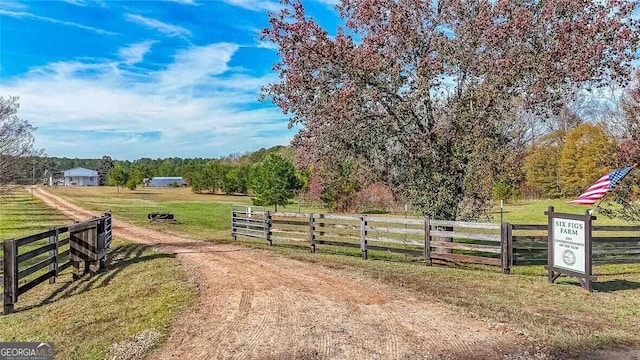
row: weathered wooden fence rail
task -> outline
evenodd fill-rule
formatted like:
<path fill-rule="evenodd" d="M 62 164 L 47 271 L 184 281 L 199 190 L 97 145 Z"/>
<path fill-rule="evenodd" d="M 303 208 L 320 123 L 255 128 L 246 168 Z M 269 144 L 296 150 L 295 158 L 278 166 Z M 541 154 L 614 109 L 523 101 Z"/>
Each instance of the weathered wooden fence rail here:
<path fill-rule="evenodd" d="M 406 218 L 363 215 L 272 212 L 241 207 L 233 209 L 231 215 L 232 238 L 240 236 L 266 240 L 271 246 L 274 241 L 307 243 L 313 253 L 323 246 L 334 246 L 360 249 L 363 259 L 367 259 L 369 251 L 381 251 L 407 254 L 423 258 L 428 265 L 434 262 L 459 262 L 499 266 L 504 273 L 509 273 L 514 265 L 543 265 L 547 263 L 548 225 L 526 225 L 522 224 L 445 221 L 421 218 Z M 640 226 L 594 226 L 594 264 L 619 263 L 640 263 Z"/>
<path fill-rule="evenodd" d="M 56 277 L 68 267 L 73 266 L 73 279 L 77 279 L 80 275 L 80 263 L 85 262 L 84 271 L 95 272 L 106 266 L 106 256 L 112 240 L 112 222 L 111 213 L 106 213 L 101 216 L 67 226 L 54 228 L 18 239 L 5 240 L 2 244 L 3 253 L 0 263 L 2 270 L 2 277 L 0 282 L 3 286 L 2 298 L 4 314 L 11 314 L 19 297 L 43 282 L 55 283 Z M 42 272 L 35 276 L 38 271 Z"/>
<path fill-rule="evenodd" d="M 295 213 L 259 211 L 244 209 L 233 209 L 231 215 L 231 234 L 234 239 L 240 236 L 266 240 L 271 245 L 275 241 L 293 241 L 307 244 L 313 253 L 323 246 L 333 246 L 359 249 L 363 259 L 367 259 L 370 251 L 380 251 L 405 254 L 423 258 L 429 264 L 436 262 L 465 262 L 500 266 L 504 272 L 509 272 L 511 265 L 510 256 L 504 254 L 512 249 L 500 224 L 444 221 L 413 218 L 400 218 L 364 215 Z"/>

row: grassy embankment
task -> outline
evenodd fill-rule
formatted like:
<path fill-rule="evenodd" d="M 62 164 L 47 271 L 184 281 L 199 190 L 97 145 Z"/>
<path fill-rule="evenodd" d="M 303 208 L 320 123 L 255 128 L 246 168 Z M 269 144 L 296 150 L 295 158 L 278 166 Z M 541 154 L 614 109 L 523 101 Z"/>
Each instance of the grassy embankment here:
<path fill-rule="evenodd" d="M 108 271 L 92 276 L 86 276 L 75 282 L 71 282 L 71 268 L 65 270 L 54 285 L 43 283 L 20 297 L 13 314 L 0 317 L 0 341 L 54 341 L 55 357 L 62 359 L 103 359 L 112 344 L 128 340 L 133 336 L 144 331 L 155 335 L 151 345 L 157 347 L 166 336 L 171 322 L 179 313 L 195 299 L 195 292 L 176 260 L 169 255 L 158 253 L 144 246 L 115 239 L 112 245 L 112 262 Z M 22 190 L 10 195 L 0 196 L 0 239 L 15 238 L 46 230 L 50 227 L 67 224 L 71 221 L 55 210 L 48 207 Z M 41 275 L 42 270 L 32 276 Z"/>
<path fill-rule="evenodd" d="M 588 351 L 596 348 L 623 345 L 640 346 L 640 265 L 611 265 L 594 267 L 598 280 L 595 293 L 589 294 L 579 287 L 576 280 L 564 277 L 555 285 L 546 283 L 546 274 L 541 266 L 516 267 L 511 275 L 500 274 L 495 268 L 470 266 L 462 267 L 419 266 L 414 258 L 395 256 L 396 262 L 376 261 L 363 261 L 355 256 L 341 256 L 358 253 L 345 250 L 337 250 L 331 253 L 323 249 L 318 254 L 309 254 L 304 247 L 285 245 L 269 247 L 257 241 L 239 240 L 238 244 L 275 251 L 288 257 L 363 273 L 399 287 L 409 288 L 427 297 L 452 305 L 469 314 L 505 324 L 525 332 L 551 351 Z M 53 192 L 85 207 L 100 211 L 112 209 L 117 216 L 137 225 L 218 242 L 229 242 L 229 215 L 232 204 L 249 203 L 248 198 L 191 194 L 187 189 L 145 189 L 116 193 L 114 188 L 57 188 Z M 566 205 L 563 200 L 523 202 L 505 205 L 505 220 L 514 223 L 546 223 L 544 212 L 549 205 L 554 205 L 557 211 L 584 213 L 585 207 Z M 174 213 L 180 223 L 173 225 L 148 224 L 146 214 L 152 211 L 169 211 Z M 597 224 L 619 224 L 623 222 L 599 217 Z M 384 254 L 372 252 L 370 259 L 390 258 Z M 494 212 L 496 222 L 500 213 Z"/>

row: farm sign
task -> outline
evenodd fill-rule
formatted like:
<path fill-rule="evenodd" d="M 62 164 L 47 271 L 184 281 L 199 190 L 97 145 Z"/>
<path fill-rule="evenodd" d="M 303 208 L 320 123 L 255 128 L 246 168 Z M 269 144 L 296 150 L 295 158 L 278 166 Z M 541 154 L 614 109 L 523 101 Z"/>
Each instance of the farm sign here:
<path fill-rule="evenodd" d="M 553 244 L 553 252 L 554 256 L 553 263 L 555 267 L 567 270 L 571 270 L 582 274 L 586 274 L 586 258 L 585 254 L 586 250 L 585 243 L 585 221 L 558 218 L 554 218 L 553 225 L 553 234 L 552 238 Z"/>
<path fill-rule="evenodd" d="M 545 213 L 548 217 L 548 276 L 549 282 L 553 283 L 561 274 L 565 274 L 577 277 L 583 287 L 589 291 L 592 291 L 591 261 L 592 249 L 591 245 L 592 231 L 591 223 L 595 218 L 588 212 L 583 215 L 555 213 L 553 207 L 549 207 L 549 210 Z"/>

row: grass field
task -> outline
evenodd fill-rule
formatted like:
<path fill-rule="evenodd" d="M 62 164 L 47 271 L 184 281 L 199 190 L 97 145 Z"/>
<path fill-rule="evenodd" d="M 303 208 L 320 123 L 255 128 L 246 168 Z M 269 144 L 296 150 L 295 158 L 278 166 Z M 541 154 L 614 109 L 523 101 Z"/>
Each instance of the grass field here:
<path fill-rule="evenodd" d="M 562 277 L 555 286 L 547 283 L 545 270 L 540 266 L 516 267 L 511 275 L 500 274 L 495 268 L 479 266 L 452 267 L 424 266 L 413 258 L 370 251 L 370 261 L 363 261 L 357 257 L 360 252 L 347 249 L 330 250 L 321 249 L 319 254 L 309 254 L 305 246 L 286 244 L 270 247 L 257 241 L 239 240 L 238 244 L 275 251 L 285 256 L 338 268 L 346 268 L 400 287 L 407 288 L 436 300 L 455 305 L 472 316 L 485 318 L 497 324 L 505 324 L 530 336 L 551 351 L 584 351 L 602 347 L 629 346 L 640 346 L 640 265 L 617 265 L 597 266 L 594 270 L 598 277 L 595 293 L 589 294 L 579 287 L 577 280 Z M 58 188 L 51 191 L 87 208 L 101 211 L 112 209 L 117 217 L 147 227 L 186 235 L 217 242 L 230 242 L 229 229 L 229 215 L 232 203 L 249 203 L 248 198 L 189 194 L 186 189 L 145 189 L 117 194 L 110 188 Z M 550 204 L 557 210 L 583 214 L 585 207 L 567 205 L 561 200 L 548 201 L 532 201 L 505 205 L 505 221 L 516 223 L 546 223 L 544 212 Z M 149 224 L 145 214 L 150 211 L 169 211 L 175 213 L 180 224 L 171 225 Z M 596 224 L 620 224 L 615 220 L 599 218 Z M 374 261 L 392 258 L 397 261 Z"/>
<path fill-rule="evenodd" d="M 144 246 L 115 239 L 112 245 L 112 263 L 107 271 L 71 282 L 71 268 L 63 272 L 54 286 L 45 282 L 20 297 L 14 314 L 0 317 L 0 341 L 53 341 L 56 359 L 103 359 L 112 345 L 117 342 L 125 342 L 133 336 L 144 331 L 154 334 L 154 340 L 146 345 L 157 346 L 166 335 L 172 320 L 195 299 L 195 291 L 186 278 L 177 261 L 168 255 L 158 253 Z M 47 229 L 48 227 L 66 224 L 71 221 L 23 191 L 0 197 L 0 233 L 3 239 L 16 238 Z"/>
<path fill-rule="evenodd" d="M 163 231 L 189 235 L 203 240 L 211 237 L 201 231 L 207 229 L 212 231 L 229 230 L 231 205 L 251 205 L 250 197 L 246 196 L 195 194 L 187 188 L 140 188 L 135 190 L 121 189 L 119 194 L 115 187 L 87 187 L 81 188 L 65 187 L 47 189 L 52 193 L 62 196 L 74 203 L 96 211 L 112 210 L 116 216 L 122 216 L 133 224 Z M 558 212 L 583 213 L 588 207 L 566 204 L 564 200 L 537 200 L 505 204 L 504 211 L 504 222 L 527 224 L 536 223 L 545 224 L 547 220 L 544 214 L 549 205 L 553 205 Z M 170 212 L 175 214 L 178 224 L 172 225 L 150 224 L 146 217 L 149 212 Z M 622 221 L 599 217 L 595 224 L 604 225 L 626 224 Z M 329 211 L 317 206 L 303 206 L 301 211 L 320 213 Z M 491 214 L 495 223 L 500 221 L 499 207 L 495 207 Z M 281 211 L 297 211 L 297 205 L 289 205 Z"/>

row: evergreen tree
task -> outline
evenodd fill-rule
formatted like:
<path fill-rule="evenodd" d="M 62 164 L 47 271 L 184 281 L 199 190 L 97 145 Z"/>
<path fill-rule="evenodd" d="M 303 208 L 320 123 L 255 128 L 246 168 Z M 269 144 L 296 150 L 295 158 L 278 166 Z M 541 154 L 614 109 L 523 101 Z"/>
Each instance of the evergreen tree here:
<path fill-rule="evenodd" d="M 129 179 L 129 173 L 122 164 L 118 163 L 107 173 L 107 184 L 111 186 L 117 186 L 117 191 L 119 194 L 119 188 L 122 186 L 126 186 Z"/>
<path fill-rule="evenodd" d="M 107 175 L 109 171 L 113 168 L 113 161 L 111 157 L 106 155 L 101 158 L 101 159 L 96 170 L 98 172 L 99 176 L 99 184 L 100 186 L 104 186 L 107 182 Z"/>
<path fill-rule="evenodd" d="M 254 205 L 267 206 L 274 205 L 276 212 L 278 205 L 285 206 L 291 198 L 295 195 L 295 191 L 301 188 L 301 184 L 297 177 L 293 163 L 276 154 L 269 154 L 262 163 L 258 164 L 254 169 L 253 174 L 252 188 L 256 196 L 253 200 Z"/>

